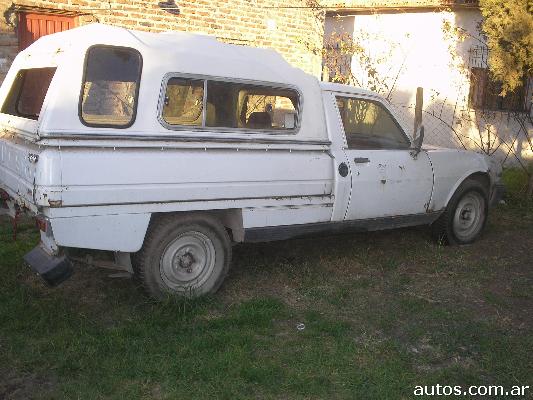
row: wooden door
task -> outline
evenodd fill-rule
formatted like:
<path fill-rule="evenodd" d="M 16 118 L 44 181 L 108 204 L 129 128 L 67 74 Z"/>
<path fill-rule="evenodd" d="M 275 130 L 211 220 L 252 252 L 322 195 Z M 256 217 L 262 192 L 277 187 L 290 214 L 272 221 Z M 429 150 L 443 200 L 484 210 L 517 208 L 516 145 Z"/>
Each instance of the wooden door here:
<path fill-rule="evenodd" d="M 19 15 L 18 31 L 19 43 L 19 50 L 23 50 L 39 38 L 46 35 L 63 31 L 76 27 L 77 25 L 76 17 L 51 14 L 42 14 L 25 12 L 21 12 Z"/>

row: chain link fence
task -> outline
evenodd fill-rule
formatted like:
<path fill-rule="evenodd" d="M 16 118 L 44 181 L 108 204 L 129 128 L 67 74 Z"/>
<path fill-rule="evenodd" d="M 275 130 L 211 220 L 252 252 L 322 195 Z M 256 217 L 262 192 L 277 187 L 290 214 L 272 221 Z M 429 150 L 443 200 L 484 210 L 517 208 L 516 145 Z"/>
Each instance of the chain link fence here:
<path fill-rule="evenodd" d="M 423 111 L 423 123 L 425 130 L 425 137 L 424 142 L 430 145 L 453 148 L 464 148 L 466 139 L 461 137 L 460 133 L 451 126 L 453 116 L 449 115 L 449 112 L 444 110 L 444 107 L 440 108 L 434 104 Z M 412 128 L 414 124 L 414 106 L 405 104 L 395 103 L 391 103 L 392 108 L 394 109 L 398 118 L 404 125 L 411 129 L 410 133 L 412 134 Z"/>

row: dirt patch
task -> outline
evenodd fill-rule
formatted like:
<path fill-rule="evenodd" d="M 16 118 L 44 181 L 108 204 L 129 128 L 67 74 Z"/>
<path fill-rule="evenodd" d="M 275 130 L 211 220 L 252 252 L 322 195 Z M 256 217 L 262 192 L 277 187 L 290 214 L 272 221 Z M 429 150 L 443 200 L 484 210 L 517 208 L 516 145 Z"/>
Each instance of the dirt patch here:
<path fill-rule="evenodd" d="M 0 370 L 0 399 L 7 400 L 22 400 L 48 398 L 53 398 L 57 388 L 57 382 L 55 378 L 40 376 L 36 374 L 20 373 L 14 371 Z"/>

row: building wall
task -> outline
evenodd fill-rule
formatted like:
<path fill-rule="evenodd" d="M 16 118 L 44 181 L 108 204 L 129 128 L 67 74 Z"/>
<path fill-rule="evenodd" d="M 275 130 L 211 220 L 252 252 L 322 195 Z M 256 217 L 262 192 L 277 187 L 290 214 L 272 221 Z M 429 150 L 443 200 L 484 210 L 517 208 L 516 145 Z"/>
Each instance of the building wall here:
<path fill-rule="evenodd" d="M 206 34 L 214 36 L 225 42 L 272 48 L 281 53 L 291 64 L 319 77 L 321 70 L 321 56 L 312 54 L 309 48 L 321 45 L 323 20 L 320 12 L 306 6 L 308 1 L 274 0 L 235 0 L 231 2 L 219 0 L 192 0 L 176 1 L 178 16 L 162 9 L 158 0 L 112 0 L 108 1 L 90 0 L 38 0 L 30 1 L 20 0 L 17 5 L 33 6 L 71 11 L 86 14 L 79 17 L 79 25 L 91 22 L 97 22 L 146 31 L 162 31 L 175 30 Z M 0 0 L 0 9 L 3 15 L 0 22 L 0 76 L 2 80 L 16 52 L 18 42 L 15 33 L 16 17 L 12 11 L 12 1 Z"/>
<path fill-rule="evenodd" d="M 482 18 L 478 10 L 461 9 L 453 11 L 427 11 L 360 14 L 344 17 L 327 16 L 325 26 L 325 41 L 333 34 L 349 33 L 354 41 L 363 45 L 364 55 L 369 57 L 382 81 L 377 89 L 399 108 L 409 127 L 413 125 L 416 88 L 420 86 L 424 88 L 424 121 L 427 143 L 448 147 L 468 148 L 479 151 L 484 150 L 509 163 L 518 163 L 517 156 L 523 161 L 533 160 L 533 153 L 521 126 L 516 120 L 517 114 L 502 112 L 477 113 L 469 107 L 470 76 L 469 69 L 469 49 L 479 44 L 478 26 Z M 351 71 L 360 86 L 367 88 L 373 83 L 368 76 L 368 67 L 362 67 L 359 57 L 354 56 L 351 63 Z M 525 120 L 525 127 L 533 136 L 533 128 L 524 114 L 517 116 Z M 467 34 L 463 40 L 459 40 L 455 28 L 462 28 Z"/>

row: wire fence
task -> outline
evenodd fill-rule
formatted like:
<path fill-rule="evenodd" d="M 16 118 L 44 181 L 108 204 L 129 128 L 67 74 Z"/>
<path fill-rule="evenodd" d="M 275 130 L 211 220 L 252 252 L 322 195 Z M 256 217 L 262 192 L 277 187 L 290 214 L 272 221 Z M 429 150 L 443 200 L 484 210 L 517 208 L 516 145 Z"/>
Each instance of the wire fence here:
<path fill-rule="evenodd" d="M 425 143 L 436 146 L 455 148 L 464 148 L 466 144 L 466 138 L 462 138 L 460 133 L 451 125 L 451 117 L 448 111 L 444 112 L 444 108 L 440 109 L 437 106 L 433 105 L 428 108 L 423 110 L 423 123 L 425 130 Z M 414 123 L 414 105 L 395 103 L 391 103 L 391 107 L 394 109 L 397 116 L 401 123 L 408 128 L 413 127 Z M 413 134 L 412 130 L 408 132 Z"/>

